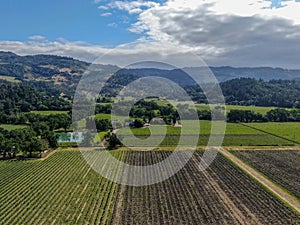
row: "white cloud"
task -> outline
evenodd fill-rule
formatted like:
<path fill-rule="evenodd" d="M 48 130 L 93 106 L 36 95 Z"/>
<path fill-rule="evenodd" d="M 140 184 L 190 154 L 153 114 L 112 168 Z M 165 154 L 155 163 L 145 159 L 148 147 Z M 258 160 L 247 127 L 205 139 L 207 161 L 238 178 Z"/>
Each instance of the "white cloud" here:
<path fill-rule="evenodd" d="M 110 3 L 108 5 L 109 8 L 112 8 L 125 11 L 129 13 L 130 14 L 138 14 L 144 11 L 145 9 L 154 7 L 159 5 L 160 4 L 152 1 L 145 1 L 139 0 L 137 1 L 113 1 Z"/>
<path fill-rule="evenodd" d="M 108 12 L 106 13 L 99 14 L 103 17 L 107 17 L 112 15 L 112 13 Z"/>
<path fill-rule="evenodd" d="M 107 26 L 116 28 L 117 26 L 118 28 L 118 24 L 114 22 L 112 23 L 107 24 Z"/>
<path fill-rule="evenodd" d="M 85 61 L 91 62 L 97 59 L 97 63 L 108 64 L 112 64 L 121 66 L 125 66 L 137 62 L 146 60 L 150 61 L 169 62 L 179 67 L 192 66 L 200 66 L 198 56 L 191 54 L 190 49 L 175 46 L 168 43 L 156 42 L 149 42 L 148 40 L 142 39 L 137 42 L 118 46 L 115 48 L 108 48 L 97 45 L 93 45 L 82 42 L 73 42 L 63 39 L 54 41 L 37 42 L 31 41 L 26 42 L 16 41 L 0 41 L 0 51 L 11 51 L 17 54 L 22 55 L 47 54 L 66 56 L 70 56 Z M 208 54 L 215 54 L 208 49 L 202 49 Z"/>
<path fill-rule="evenodd" d="M 34 41 L 41 41 L 47 39 L 43 36 L 39 35 L 33 35 L 35 36 L 31 36 L 27 39 Z"/>
<path fill-rule="evenodd" d="M 130 18 L 128 16 L 122 15 L 121 18 L 122 20 L 120 21 L 124 24 L 126 24 L 130 23 Z"/>
<path fill-rule="evenodd" d="M 108 10 L 110 8 L 108 6 L 102 5 L 97 7 L 99 8 L 98 9 L 104 10 Z"/>
<path fill-rule="evenodd" d="M 293 0 L 289 0 L 281 2 L 283 7 L 277 8 L 271 8 L 272 3 L 271 1 L 255 0 L 244 0 L 240 1 L 230 0 L 224 0 L 220 1 L 216 0 L 209 0 L 204 2 L 208 2 L 213 5 L 208 9 L 217 15 L 233 15 L 245 17 L 252 16 L 256 16 L 258 15 L 269 19 L 276 18 L 282 18 L 290 20 L 296 24 L 300 24 L 300 19 L 299 15 L 300 9 L 300 3 Z"/>
<path fill-rule="evenodd" d="M 265 65 L 287 67 L 297 67 L 300 60 L 300 16 L 298 16 L 300 11 L 300 2 L 289 0 L 284 2 L 282 8 L 271 8 L 272 3 L 269 1 L 255 0 L 244 0 L 240 1 L 232 0 L 191 0 L 187 1 L 177 0 L 169 0 L 165 4 L 157 5 L 145 10 L 139 14 L 137 22 L 131 26 L 130 31 L 148 36 L 152 40 L 174 43 L 191 49 L 191 51 L 196 51 L 203 57 L 203 49 L 214 51 L 215 58 L 204 57 L 209 63 L 242 66 L 258 66 Z"/>
<path fill-rule="evenodd" d="M 0 41 L 0 50 L 13 51 L 20 54 L 35 54 L 39 53 L 65 55 L 85 60 L 91 61 L 106 52 L 111 52 L 108 56 L 111 64 L 126 64 L 127 62 L 138 61 L 142 58 L 159 61 L 171 57 L 177 64 L 198 66 L 188 52 L 195 53 L 212 65 L 251 66 L 268 66 L 290 68 L 300 68 L 300 15 L 300 4 L 292 0 L 284 1 L 281 8 L 271 8 L 271 1 L 253 0 L 172 0 L 160 4 L 155 2 L 138 0 L 136 1 L 114 1 L 105 6 L 99 6 L 103 9 L 112 8 L 125 11 L 131 14 L 136 14 L 138 20 L 128 29 L 132 32 L 138 33 L 142 36 L 139 41 L 120 46 L 113 50 L 96 45 L 91 45 L 81 42 L 72 42 L 62 39 L 51 42 L 46 40 L 38 41 L 34 37 L 27 42 Z M 184 62 L 175 59 L 178 54 L 186 56 Z M 113 27 L 118 27 L 116 22 L 107 25 Z"/>

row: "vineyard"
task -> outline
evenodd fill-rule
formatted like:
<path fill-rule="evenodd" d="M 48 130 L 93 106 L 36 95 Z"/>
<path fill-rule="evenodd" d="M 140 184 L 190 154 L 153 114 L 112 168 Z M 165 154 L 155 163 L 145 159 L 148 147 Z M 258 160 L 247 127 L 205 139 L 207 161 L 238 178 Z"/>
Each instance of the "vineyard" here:
<path fill-rule="evenodd" d="M 60 150 L 45 160 L 25 161 L 0 161 L 0 224 L 7 224 L 133 224 L 282 224 L 300 224 L 300 216 L 267 191 L 219 154 L 207 171 L 200 172 L 198 168 L 202 153 L 197 151 L 185 168 L 169 179 L 161 183 L 148 186 L 136 187 L 115 184 L 102 177 L 91 169 L 87 164 L 78 150 Z M 132 165 L 149 165 L 162 161 L 172 152 L 163 151 L 151 152 L 136 152 L 112 151 L 113 156 Z M 166 171 L 162 170 L 159 174 L 149 174 L 149 176 L 160 176 Z M 122 179 L 130 179 L 125 175 Z"/>
<path fill-rule="evenodd" d="M 233 151 L 231 152 L 240 158 L 268 177 L 298 198 L 300 198 L 300 186 L 299 188 L 300 180 L 300 150 L 290 150 L 286 151 L 274 150 L 270 151 L 270 150 L 265 151 L 261 150 L 249 150 L 247 151 Z"/>
<path fill-rule="evenodd" d="M 0 218 L 1 224 L 69 224 L 106 224 L 111 220 L 113 204 L 115 199 L 118 186 L 112 182 L 106 180 L 89 168 L 79 151 L 63 151 L 56 153 L 44 161 L 4 162 L 0 162 L 0 203 Z M 118 158 L 123 158 L 123 153 L 114 155 Z"/>
<path fill-rule="evenodd" d="M 219 155 L 212 165 L 205 172 L 199 172 L 198 167 L 202 153 L 198 152 L 187 165 L 187 166 L 174 176 L 164 182 L 150 186 L 140 187 L 122 186 L 119 190 L 117 203 L 114 212 L 116 216 L 111 224 L 300 224 L 300 217 L 292 211 L 258 184 L 251 179 L 233 165 L 225 158 Z M 143 152 L 139 153 L 128 153 L 126 157 L 126 162 L 131 164 L 138 165 L 152 164 L 165 158 L 169 154 L 166 152 Z"/>

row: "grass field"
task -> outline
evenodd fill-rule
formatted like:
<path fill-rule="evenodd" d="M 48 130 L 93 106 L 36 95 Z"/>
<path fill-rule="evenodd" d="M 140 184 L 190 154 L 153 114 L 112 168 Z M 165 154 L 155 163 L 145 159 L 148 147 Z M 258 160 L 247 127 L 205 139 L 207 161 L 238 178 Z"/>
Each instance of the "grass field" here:
<path fill-rule="evenodd" d="M 95 117 L 95 119 L 108 119 L 110 120 L 115 118 L 110 115 L 112 114 L 96 114 Z M 128 118 L 129 117 L 123 116 L 117 116 L 116 119 L 117 119 L 121 122 L 124 122 L 124 120 L 128 119 Z M 129 119 L 130 119 L 134 120 L 133 118 L 129 118 Z"/>
<path fill-rule="evenodd" d="M 208 145 L 209 135 L 200 135 L 197 143 L 195 143 L 195 140 L 198 137 L 190 135 L 190 136 L 186 135 L 182 136 L 182 141 L 179 145 L 179 136 L 169 136 L 167 135 L 164 139 L 160 136 L 152 137 L 147 139 L 147 136 L 137 136 L 140 140 L 124 135 L 122 135 L 122 142 L 128 147 L 163 147 L 188 146 L 193 147 L 194 145 L 203 146 Z M 279 138 L 268 135 L 225 135 L 223 141 L 222 146 L 292 146 L 294 143 Z"/>
<path fill-rule="evenodd" d="M 134 129 L 124 128 L 119 131 L 120 134 L 129 134 L 132 132 L 136 135 L 150 135 L 150 128 L 153 135 L 160 135 L 164 134 L 164 128 L 167 128 L 167 134 L 172 135 L 176 135 L 180 134 L 182 129 L 181 128 L 168 125 L 167 126 L 163 125 L 153 125 L 149 128 L 138 128 Z M 193 128 L 198 127 L 193 125 L 194 124 L 199 122 L 197 121 L 184 121 L 183 123 L 185 131 L 186 134 L 193 135 L 198 135 L 199 133 L 203 135 L 206 135 L 211 133 L 211 126 L 212 122 L 203 120 L 201 121 L 200 122 L 200 130 Z M 226 123 L 226 129 L 225 133 L 228 135 L 239 135 L 258 134 L 262 134 L 264 133 L 241 125 L 237 123 Z M 217 130 L 215 134 L 222 134 L 221 130 Z M 216 121 L 217 126 L 223 123 L 223 122 Z"/>
<path fill-rule="evenodd" d="M 273 109 L 275 109 L 275 107 L 268 107 L 252 106 L 248 106 L 230 105 L 226 105 L 226 110 L 227 114 L 230 110 L 250 110 L 255 112 L 260 113 L 264 115 L 269 111 Z M 209 105 L 205 104 L 196 104 L 197 109 L 202 110 L 207 110 L 209 109 Z"/>
<path fill-rule="evenodd" d="M 259 150 L 248 150 L 246 151 L 230 151 L 234 154 L 253 167 L 258 170 L 265 175 L 291 193 L 295 196 L 300 199 L 300 175 L 300 150 L 288 150 L 284 151 L 280 150 L 273 150 L 269 151 Z"/>
<path fill-rule="evenodd" d="M 16 83 L 21 83 L 21 81 L 20 80 L 16 80 L 16 78 L 11 76 L 8 76 L 0 75 L 0 80 L 5 80 L 9 82 Z"/>
<path fill-rule="evenodd" d="M 105 137 L 105 135 L 109 133 L 108 131 L 103 131 L 105 132 L 98 132 L 98 135 L 95 136 L 93 140 L 95 144 L 96 143 L 99 143 L 103 141 Z"/>
<path fill-rule="evenodd" d="M 247 123 L 246 126 L 236 123 L 227 123 L 223 146 L 282 146 L 286 145 L 287 146 L 295 145 L 294 141 L 300 142 L 300 123 L 295 122 L 291 123 L 281 123 L 270 122 L 266 123 Z M 131 143 L 126 146 L 145 146 L 136 139 L 130 139 L 129 135 L 133 134 L 143 140 L 150 136 L 150 134 L 160 139 L 165 134 L 165 130 L 167 130 L 167 138 L 159 146 L 169 146 L 167 145 L 175 146 L 178 142 L 178 137 L 182 131 L 181 128 L 171 126 L 157 125 L 151 125 L 151 129 L 145 128 L 132 129 L 126 128 L 122 128 L 117 133 L 127 139 L 126 143 Z M 211 133 L 211 121 L 200 121 L 200 132 L 198 129 L 194 129 L 193 125 L 196 121 L 183 121 L 185 133 L 185 140 L 187 144 L 193 139 L 195 135 L 200 135 L 199 145 L 203 146 L 207 144 L 209 134 Z M 95 118 L 110 119 L 110 114 L 97 114 Z M 146 146 L 152 145 L 157 146 L 158 141 L 153 138 Z M 217 130 L 216 135 L 222 134 L 221 130 Z M 125 120 L 125 117 L 120 119 L 121 120 Z M 221 122 L 216 122 L 217 124 Z M 290 140 L 283 139 L 285 138 Z"/>
<path fill-rule="evenodd" d="M 124 128 L 118 131 L 118 135 L 123 136 L 123 142 L 128 146 L 177 146 L 181 130 L 181 128 L 170 126 L 154 125 L 150 128 L 142 128 L 134 129 Z M 260 131 L 235 123 L 226 123 L 226 130 L 223 143 L 223 146 L 257 146 L 262 145 L 273 146 L 290 145 L 294 145 L 294 143 L 290 141 L 268 134 L 262 131 Z M 193 143 L 193 140 L 199 136 L 198 145 L 203 146 L 207 145 L 209 136 L 211 132 L 211 121 L 200 121 L 200 131 L 196 129 L 191 125 L 196 121 L 186 121 L 184 124 L 186 131 L 183 135 L 183 145 L 189 146 L 189 143 Z M 222 133 L 218 131 L 213 135 L 217 136 Z M 130 136 L 131 132 L 140 139 Z M 167 131 L 166 136 L 167 137 L 163 139 L 165 133 L 165 128 Z M 151 135 L 149 134 L 153 135 L 148 140 L 147 138 Z M 146 138 L 147 142 L 144 141 Z M 161 139 L 164 141 L 160 142 Z"/>
<path fill-rule="evenodd" d="M 69 112 L 67 111 L 61 111 L 49 110 L 47 111 L 31 111 L 31 113 L 39 114 L 45 116 L 47 116 L 53 114 L 66 114 Z"/>
<path fill-rule="evenodd" d="M 0 128 L 2 128 L 10 131 L 11 130 L 20 129 L 28 127 L 27 125 L 20 125 L 6 124 L 2 124 L 1 126 L 0 124 Z"/>
<path fill-rule="evenodd" d="M 102 177 L 89 167 L 79 151 L 60 150 L 45 160 L 25 161 L 0 161 L 0 218 L 1 224 L 119 224 L 240 224 L 299 224 L 300 217 L 289 208 L 219 154 L 207 171 L 201 172 L 197 169 L 200 162 L 201 152 L 197 152 L 184 169 L 166 181 L 149 186 L 137 187 L 118 185 Z M 137 165 L 146 165 L 156 163 L 168 156 L 171 152 L 135 152 L 113 151 L 113 156 L 130 164 Z M 130 175 L 125 173 L 122 179 L 129 179 Z"/>
<path fill-rule="evenodd" d="M 278 122 L 270 122 L 266 123 L 249 123 L 245 125 L 258 129 L 262 130 L 269 133 L 283 137 L 300 143 L 300 122 L 286 122 L 282 123 Z"/>
<path fill-rule="evenodd" d="M 109 119 L 110 121 L 111 117 L 111 114 L 96 114 L 95 117 L 95 119 Z"/>

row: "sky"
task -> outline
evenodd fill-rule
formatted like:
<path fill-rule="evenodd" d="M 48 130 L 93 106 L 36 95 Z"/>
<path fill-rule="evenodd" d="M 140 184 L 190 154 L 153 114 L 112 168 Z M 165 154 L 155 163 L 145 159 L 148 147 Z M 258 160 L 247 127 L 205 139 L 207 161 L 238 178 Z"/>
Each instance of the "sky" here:
<path fill-rule="evenodd" d="M 49 1 L 25 0 L 0 0 L 0 51 L 11 51 L 21 55 L 36 54 L 52 54 L 68 56 L 91 62 L 100 57 L 100 63 L 118 64 L 122 66 L 143 59 L 161 61 L 171 58 L 173 63 L 180 66 L 198 66 L 198 58 L 213 66 L 225 66 L 248 67 L 267 66 L 300 69 L 300 2 L 293 0 L 184 0 L 136 0 L 130 1 L 108 0 L 55 0 Z"/>

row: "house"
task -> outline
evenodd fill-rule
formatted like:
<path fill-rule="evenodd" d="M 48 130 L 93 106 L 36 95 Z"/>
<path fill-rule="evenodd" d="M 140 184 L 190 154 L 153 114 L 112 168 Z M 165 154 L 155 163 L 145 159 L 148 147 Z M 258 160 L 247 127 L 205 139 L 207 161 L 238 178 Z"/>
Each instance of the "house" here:
<path fill-rule="evenodd" d="M 182 127 L 182 124 L 179 124 L 177 120 L 175 124 L 172 125 L 175 127 Z"/>
<path fill-rule="evenodd" d="M 145 122 L 144 127 L 150 127 L 151 124 L 150 123 L 146 123 Z"/>

